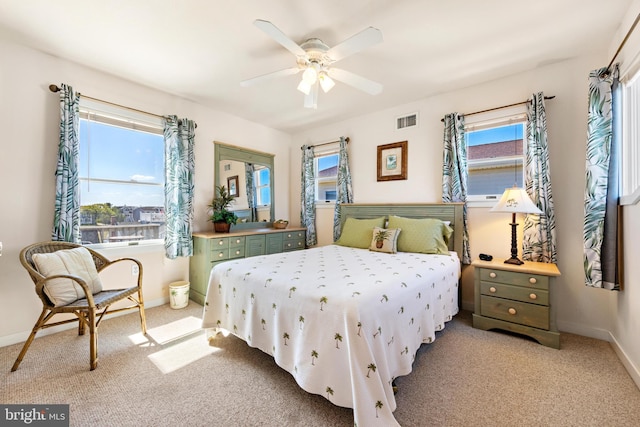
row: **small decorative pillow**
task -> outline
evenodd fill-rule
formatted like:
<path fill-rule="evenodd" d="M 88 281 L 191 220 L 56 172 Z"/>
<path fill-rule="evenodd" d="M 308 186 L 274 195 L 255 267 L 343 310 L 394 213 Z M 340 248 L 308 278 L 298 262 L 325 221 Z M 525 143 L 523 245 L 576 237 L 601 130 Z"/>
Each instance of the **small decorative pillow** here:
<path fill-rule="evenodd" d="M 389 253 L 397 253 L 397 245 L 398 237 L 400 233 L 401 229 L 387 229 L 376 227 L 373 230 L 373 237 L 370 245 L 369 250 L 373 251 Z"/>
<path fill-rule="evenodd" d="M 74 249 L 60 250 L 55 252 L 44 254 L 33 254 L 33 260 L 36 268 L 42 275 L 46 277 L 63 274 L 77 276 L 84 280 L 93 294 L 102 291 L 102 285 L 99 277 L 92 257 L 89 251 L 85 247 L 72 248 Z M 59 278 L 45 282 L 44 287 L 44 292 L 55 306 L 63 306 L 86 296 L 81 286 L 76 282 L 70 279 L 64 278 Z"/>

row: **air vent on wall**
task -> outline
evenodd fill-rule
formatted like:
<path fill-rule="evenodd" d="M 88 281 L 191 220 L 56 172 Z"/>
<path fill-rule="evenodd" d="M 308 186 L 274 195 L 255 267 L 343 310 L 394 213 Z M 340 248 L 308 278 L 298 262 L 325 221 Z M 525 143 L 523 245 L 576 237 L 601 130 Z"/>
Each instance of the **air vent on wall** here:
<path fill-rule="evenodd" d="M 417 126 L 418 121 L 417 120 L 417 113 L 413 113 L 408 115 L 396 118 L 396 130 Z"/>

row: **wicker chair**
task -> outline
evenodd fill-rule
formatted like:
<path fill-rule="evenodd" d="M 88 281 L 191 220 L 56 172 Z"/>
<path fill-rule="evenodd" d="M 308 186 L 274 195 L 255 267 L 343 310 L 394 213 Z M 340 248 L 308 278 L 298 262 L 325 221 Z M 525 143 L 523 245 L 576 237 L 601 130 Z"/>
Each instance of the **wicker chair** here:
<path fill-rule="evenodd" d="M 106 289 L 93 295 L 85 281 L 78 277 L 70 275 L 61 275 L 46 277 L 39 273 L 34 264 L 33 255 L 51 253 L 56 251 L 80 247 L 81 245 L 64 242 L 42 242 L 28 246 L 21 251 L 19 257 L 22 264 L 28 272 L 35 285 L 35 290 L 42 302 L 43 306 L 42 312 L 10 371 L 15 371 L 23 359 L 37 332 L 41 329 L 72 322 L 79 322 L 78 331 L 79 335 L 84 335 L 85 327 L 89 327 L 90 341 L 90 370 L 94 370 L 97 366 L 98 359 L 97 350 L 97 329 L 105 314 L 127 310 L 138 309 L 140 317 L 142 333 L 146 335 L 146 323 L 142 290 L 142 265 L 138 260 L 131 258 L 122 258 L 111 261 L 95 251 L 88 248 L 98 272 L 116 263 L 126 261 L 135 263 L 138 267 L 137 285 L 124 289 Z M 49 280 L 62 277 L 71 279 L 81 286 L 86 296 L 63 306 L 55 306 L 44 291 L 44 285 Z M 78 317 L 52 323 L 48 323 L 53 316 L 62 313 L 71 313 Z M 125 307 L 109 310 L 110 305 L 118 301 L 127 299 L 134 303 Z"/>

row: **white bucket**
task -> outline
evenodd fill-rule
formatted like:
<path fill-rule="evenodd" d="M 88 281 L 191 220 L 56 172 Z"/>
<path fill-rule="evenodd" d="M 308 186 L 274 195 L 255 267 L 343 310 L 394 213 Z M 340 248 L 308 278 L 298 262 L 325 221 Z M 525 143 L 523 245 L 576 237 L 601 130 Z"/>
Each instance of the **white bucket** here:
<path fill-rule="evenodd" d="M 190 282 L 186 281 L 178 281 L 170 284 L 169 287 L 170 307 L 173 309 L 179 309 L 183 308 L 187 306 L 189 301 Z"/>

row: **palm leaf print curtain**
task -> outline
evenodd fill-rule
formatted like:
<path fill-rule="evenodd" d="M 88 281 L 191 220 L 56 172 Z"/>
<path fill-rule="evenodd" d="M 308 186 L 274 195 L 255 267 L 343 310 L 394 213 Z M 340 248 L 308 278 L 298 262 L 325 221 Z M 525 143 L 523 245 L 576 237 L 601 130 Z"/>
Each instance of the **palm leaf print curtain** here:
<path fill-rule="evenodd" d="M 314 146 L 302 146 L 301 196 L 301 225 L 307 229 L 306 234 L 306 246 L 308 247 L 317 244 L 317 239 L 315 219 L 315 185 L 314 162 Z"/>
<path fill-rule="evenodd" d="M 353 203 L 353 195 L 351 173 L 350 173 L 347 149 L 347 142 L 345 138 L 341 136 L 339 144 L 339 155 L 337 175 L 337 197 L 335 205 L 333 235 L 335 241 L 340 237 L 340 203 Z"/>
<path fill-rule="evenodd" d="M 257 208 L 256 193 L 254 183 L 254 178 L 255 166 L 250 163 L 245 163 L 246 192 L 246 195 L 251 216 L 250 221 L 253 222 L 258 220 L 257 212 Z"/>
<path fill-rule="evenodd" d="M 588 137 L 587 141 L 584 228 L 583 232 L 585 281 L 586 286 L 615 290 L 620 290 L 618 263 L 617 243 L 618 225 L 617 220 L 619 200 L 618 175 L 618 159 L 620 130 L 619 123 L 618 65 L 616 64 L 611 72 L 606 68 L 591 71 L 589 78 Z"/>
<path fill-rule="evenodd" d="M 178 120 L 177 116 L 167 116 L 165 120 L 164 132 L 165 148 L 165 206 L 166 232 L 164 244 L 167 258 L 174 259 L 179 256 L 191 256 L 193 252 L 193 246 L 191 237 L 193 214 L 194 175 L 194 153 L 195 123 L 187 119 Z"/>
<path fill-rule="evenodd" d="M 55 172 L 56 182 L 56 189 L 54 219 L 52 234 L 52 240 L 80 243 L 80 192 L 78 174 L 79 148 L 79 104 L 80 94 L 73 91 L 72 87 L 62 84 L 60 91 L 60 132 L 57 167 Z"/>
<path fill-rule="evenodd" d="M 525 190 L 534 203 L 543 213 L 539 215 L 533 214 L 526 215 L 523 230 L 523 259 L 531 261 L 556 263 L 557 259 L 554 206 L 553 201 L 549 165 L 549 158 L 547 140 L 546 117 L 543 92 L 538 92 L 527 104 L 526 143 L 525 178 Z"/>
<path fill-rule="evenodd" d="M 444 116 L 444 143 L 443 166 L 442 199 L 443 203 L 459 202 L 463 202 L 463 259 L 461 260 L 463 264 L 470 264 L 471 262 L 467 218 L 467 181 L 468 177 L 467 160 L 467 151 L 464 128 L 464 117 L 456 113 L 452 113 Z"/>

